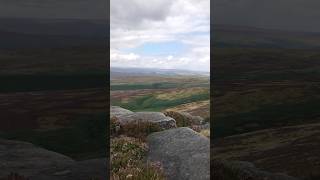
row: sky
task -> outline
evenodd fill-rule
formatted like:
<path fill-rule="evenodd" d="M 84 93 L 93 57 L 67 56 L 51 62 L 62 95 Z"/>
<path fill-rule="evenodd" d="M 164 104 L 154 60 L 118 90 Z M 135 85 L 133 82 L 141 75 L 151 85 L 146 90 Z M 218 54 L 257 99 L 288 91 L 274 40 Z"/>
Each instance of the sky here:
<path fill-rule="evenodd" d="M 209 72 L 210 68 L 210 0 L 111 0 L 110 5 L 110 63 L 111 67 L 129 67 L 150 68 L 173 69 L 182 69 Z"/>
<path fill-rule="evenodd" d="M 259 28 L 276 29 L 292 31 L 317 32 L 320 32 L 320 25 L 319 21 L 320 17 L 320 0 L 213 0 L 213 7 L 212 20 L 214 24 L 226 24 L 259 27 Z"/>

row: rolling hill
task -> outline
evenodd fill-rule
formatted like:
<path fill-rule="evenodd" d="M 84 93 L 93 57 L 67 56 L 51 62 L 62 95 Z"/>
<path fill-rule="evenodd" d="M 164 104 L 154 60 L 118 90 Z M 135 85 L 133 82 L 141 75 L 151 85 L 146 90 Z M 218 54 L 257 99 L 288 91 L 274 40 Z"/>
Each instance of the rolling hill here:
<path fill-rule="evenodd" d="M 110 74 L 111 78 L 123 77 L 128 76 L 174 76 L 209 76 L 209 72 L 193 71 L 189 70 L 173 69 L 167 69 L 147 68 L 129 68 L 111 67 L 110 70 Z"/>

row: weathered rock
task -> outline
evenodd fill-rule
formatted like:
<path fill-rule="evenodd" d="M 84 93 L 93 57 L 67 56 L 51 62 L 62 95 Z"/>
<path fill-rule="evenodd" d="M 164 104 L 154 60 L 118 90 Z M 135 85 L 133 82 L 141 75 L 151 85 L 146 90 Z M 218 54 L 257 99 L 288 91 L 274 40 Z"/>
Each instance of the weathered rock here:
<path fill-rule="evenodd" d="M 125 115 L 133 113 L 133 112 L 126 109 L 122 108 L 118 106 L 111 106 L 110 109 L 110 117 L 115 117 L 113 116 L 117 117 L 123 115 Z"/>
<path fill-rule="evenodd" d="M 212 172 L 213 176 L 212 179 L 217 180 L 297 180 L 299 179 L 283 174 L 281 174 L 271 173 L 257 169 L 253 164 L 248 162 L 234 161 L 223 161 L 213 160 L 212 163 Z"/>
<path fill-rule="evenodd" d="M 96 159 L 84 161 L 77 162 L 66 156 L 37 147 L 30 143 L 16 141 L 12 141 L 0 139 L 0 179 L 7 177 L 11 173 L 18 173 L 18 174 L 33 180 L 75 180 L 73 179 L 82 180 L 87 180 L 92 178 L 105 179 L 107 178 L 107 159 Z"/>
<path fill-rule="evenodd" d="M 166 114 L 164 115 L 171 117 L 176 120 L 177 126 L 180 127 L 185 127 L 193 125 L 199 125 L 203 124 L 204 120 L 202 117 L 198 116 L 193 116 L 190 114 L 186 112 L 168 111 L 164 113 Z"/>
<path fill-rule="evenodd" d="M 210 180 L 210 143 L 209 139 L 186 127 L 171 129 L 166 131 L 158 132 L 149 135 L 147 139 L 149 146 L 148 160 L 155 162 L 160 162 L 164 169 L 166 175 L 169 180 Z"/>
<path fill-rule="evenodd" d="M 176 126 L 176 122 L 173 118 L 165 116 L 163 113 L 159 112 L 138 112 L 134 113 L 124 115 L 118 116 L 117 117 L 117 118 L 121 125 L 125 125 L 129 123 L 141 121 L 139 122 L 146 122 L 153 123 L 159 125 L 160 128 L 165 129 L 175 128 Z"/>

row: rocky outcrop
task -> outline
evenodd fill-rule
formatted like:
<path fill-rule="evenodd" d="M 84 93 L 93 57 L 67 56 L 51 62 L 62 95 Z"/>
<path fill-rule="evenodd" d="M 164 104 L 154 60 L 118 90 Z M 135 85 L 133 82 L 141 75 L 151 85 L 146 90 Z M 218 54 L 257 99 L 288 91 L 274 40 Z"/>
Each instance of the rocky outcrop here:
<path fill-rule="evenodd" d="M 186 112 L 168 111 L 167 110 L 164 114 L 167 116 L 171 117 L 176 120 L 176 123 L 178 127 L 185 127 L 193 125 L 199 125 L 203 124 L 204 120 L 202 117 L 198 116 L 193 116 L 190 114 Z"/>
<path fill-rule="evenodd" d="M 170 117 L 165 116 L 163 113 L 157 112 L 136 112 L 136 113 L 124 115 L 118 117 L 119 122 L 123 125 L 132 122 L 136 122 L 138 121 L 143 122 L 147 122 L 156 124 L 163 129 L 167 129 L 174 128 L 176 127 L 176 123 L 174 119 Z"/>
<path fill-rule="evenodd" d="M 169 180 L 210 180 L 210 143 L 209 139 L 186 127 L 172 129 L 154 133 L 148 136 L 147 140 L 149 147 L 148 160 L 154 162 L 159 162 L 162 164 L 164 171 L 166 175 Z"/>
<path fill-rule="evenodd" d="M 137 122 L 146 122 L 156 124 L 162 129 L 166 129 L 175 128 L 176 126 L 176 121 L 172 118 L 164 115 L 163 113 L 159 112 L 132 112 L 127 110 L 120 107 L 116 107 L 112 106 L 110 110 L 111 117 L 116 117 L 121 126 L 126 126 L 124 125 Z"/>
<path fill-rule="evenodd" d="M 17 173 L 26 177 L 33 180 L 75 180 L 73 179 L 82 180 L 86 180 L 94 177 L 98 177 L 100 179 L 106 179 L 106 175 L 107 163 L 106 159 L 100 159 L 77 162 L 66 156 L 50 151 L 44 149 L 36 146 L 30 143 L 0 139 L 0 178 L 6 177 L 11 173 Z"/>
<path fill-rule="evenodd" d="M 117 117 L 123 115 L 132 114 L 133 112 L 123 108 L 116 106 L 111 106 L 110 109 L 110 117 L 114 117 L 115 116 Z"/>
<path fill-rule="evenodd" d="M 212 163 L 212 179 L 217 180 L 297 180 L 299 179 L 283 174 L 277 174 L 264 171 L 257 169 L 253 164 L 248 162 L 232 161 L 223 161 L 213 160 Z"/>

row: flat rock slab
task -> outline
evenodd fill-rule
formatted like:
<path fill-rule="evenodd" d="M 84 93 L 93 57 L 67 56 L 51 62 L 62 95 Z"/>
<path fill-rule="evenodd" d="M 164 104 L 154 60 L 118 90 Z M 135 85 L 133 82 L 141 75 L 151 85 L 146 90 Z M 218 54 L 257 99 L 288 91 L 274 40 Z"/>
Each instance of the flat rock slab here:
<path fill-rule="evenodd" d="M 149 145 L 148 160 L 154 162 L 159 162 L 163 165 L 164 172 L 169 180 L 210 180 L 210 143 L 209 139 L 201 135 L 189 128 L 183 127 L 181 128 L 172 129 L 154 133 L 148 136 L 147 140 Z"/>

